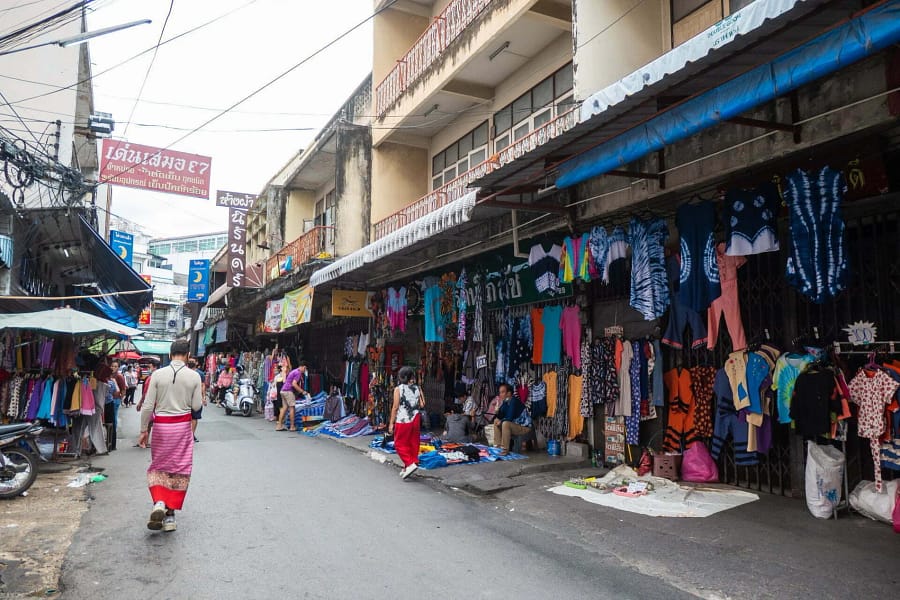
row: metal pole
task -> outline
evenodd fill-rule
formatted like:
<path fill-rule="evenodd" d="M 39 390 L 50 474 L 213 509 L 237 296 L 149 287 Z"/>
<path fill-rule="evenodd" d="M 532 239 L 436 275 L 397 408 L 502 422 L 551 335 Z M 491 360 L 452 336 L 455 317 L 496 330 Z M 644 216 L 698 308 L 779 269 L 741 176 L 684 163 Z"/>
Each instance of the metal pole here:
<path fill-rule="evenodd" d="M 110 223 L 112 199 L 112 185 L 108 183 L 107 185 L 106 208 L 105 226 L 105 230 L 104 239 L 109 241 L 110 227 Z"/>

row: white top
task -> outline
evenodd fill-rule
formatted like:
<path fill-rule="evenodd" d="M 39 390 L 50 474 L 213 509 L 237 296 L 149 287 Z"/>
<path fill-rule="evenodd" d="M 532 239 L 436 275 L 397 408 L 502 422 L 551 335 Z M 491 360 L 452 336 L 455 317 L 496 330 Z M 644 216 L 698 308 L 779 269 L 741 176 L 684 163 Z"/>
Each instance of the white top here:
<path fill-rule="evenodd" d="M 401 384 L 397 387 L 400 391 L 400 400 L 396 416 L 395 423 L 408 423 L 413 421 L 415 417 L 420 411 L 421 391 L 417 385 L 413 384 Z"/>

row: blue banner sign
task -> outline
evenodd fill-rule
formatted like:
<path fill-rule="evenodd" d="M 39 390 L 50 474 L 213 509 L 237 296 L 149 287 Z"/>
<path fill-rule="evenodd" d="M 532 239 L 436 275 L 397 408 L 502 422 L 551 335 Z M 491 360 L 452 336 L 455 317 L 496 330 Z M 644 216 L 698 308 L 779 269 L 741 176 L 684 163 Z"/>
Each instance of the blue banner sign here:
<path fill-rule="evenodd" d="M 189 264 L 189 270 L 187 300 L 189 302 L 195 302 L 204 303 L 208 301 L 209 281 L 209 269 L 210 261 L 207 259 L 192 259 Z"/>
<path fill-rule="evenodd" d="M 133 253 L 133 235 L 129 233 L 115 230 L 110 230 L 109 245 L 124 262 L 132 267 Z"/>

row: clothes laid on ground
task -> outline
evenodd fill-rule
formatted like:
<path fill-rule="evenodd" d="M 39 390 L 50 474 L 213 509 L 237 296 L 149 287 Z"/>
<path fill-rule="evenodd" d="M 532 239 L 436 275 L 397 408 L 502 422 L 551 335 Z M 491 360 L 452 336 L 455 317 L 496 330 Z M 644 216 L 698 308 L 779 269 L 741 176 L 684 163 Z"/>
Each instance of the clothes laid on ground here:
<path fill-rule="evenodd" d="M 752 190 L 732 189 L 726 192 L 723 217 L 726 233 L 725 237 L 727 245 L 726 254 L 730 256 L 743 256 L 778 251 L 777 218 L 779 210 L 780 198 L 777 187 L 772 182 L 767 182 Z"/>
<path fill-rule="evenodd" d="M 701 311 L 707 308 L 713 300 L 721 295 L 714 242 L 714 231 L 716 222 L 714 202 L 706 201 L 696 204 L 683 204 L 676 211 L 676 224 L 680 238 L 681 268 L 678 295 L 681 305 L 696 311 Z"/>
<path fill-rule="evenodd" d="M 474 464 L 527 459 L 525 455 L 509 452 L 503 455 L 500 448 L 494 448 L 479 444 L 442 443 L 439 448 L 431 444 L 431 440 L 420 440 L 418 460 L 419 467 L 428 470 L 456 465 Z M 368 446 L 373 449 L 388 454 L 396 453 L 393 442 L 384 443 L 382 436 L 377 436 Z M 474 462 L 472 450 L 476 450 L 478 454 L 478 460 Z"/>
<path fill-rule="evenodd" d="M 790 240 L 788 246 L 789 253 L 786 265 L 786 278 L 788 283 L 813 302 L 821 304 L 833 298 L 848 286 L 849 278 L 849 268 L 845 237 L 845 226 L 841 213 L 841 204 L 847 189 L 842 173 L 826 166 L 816 173 L 808 173 L 799 169 L 785 177 L 784 197 L 789 211 Z"/>

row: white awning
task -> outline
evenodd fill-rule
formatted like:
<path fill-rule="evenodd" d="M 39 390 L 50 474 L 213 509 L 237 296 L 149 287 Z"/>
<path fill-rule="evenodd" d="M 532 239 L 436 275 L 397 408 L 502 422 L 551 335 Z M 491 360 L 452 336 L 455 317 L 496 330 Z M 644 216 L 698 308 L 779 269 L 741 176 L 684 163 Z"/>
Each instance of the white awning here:
<path fill-rule="evenodd" d="M 232 287 L 228 286 L 227 284 L 223 284 L 211 293 L 208 299 L 206 307 L 211 307 L 225 297 L 227 293 L 231 291 Z"/>
<path fill-rule="evenodd" d="M 659 82 L 668 75 L 678 73 L 689 64 L 699 61 L 718 48 L 728 47 L 729 52 L 734 52 L 767 32 L 761 28 L 768 21 L 773 21 L 792 10 L 796 5 L 803 4 L 809 6 L 821 3 L 821 0 L 757 0 L 719 22 L 651 62 L 612 84 L 588 96 L 581 106 L 580 121 L 583 122 L 619 103 L 638 92 Z M 783 23 L 771 22 L 771 27 L 783 26 Z M 753 37 L 746 35 L 754 31 Z"/>
<path fill-rule="evenodd" d="M 370 244 L 345 257 L 337 260 L 328 266 L 313 273 L 309 283 L 314 287 L 335 279 L 348 272 L 360 268 L 365 264 L 374 262 L 437 234 L 469 221 L 475 205 L 478 189 L 472 189 L 463 196 Z"/>

